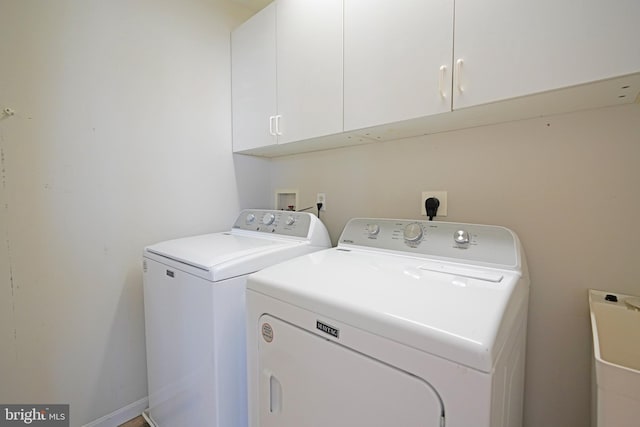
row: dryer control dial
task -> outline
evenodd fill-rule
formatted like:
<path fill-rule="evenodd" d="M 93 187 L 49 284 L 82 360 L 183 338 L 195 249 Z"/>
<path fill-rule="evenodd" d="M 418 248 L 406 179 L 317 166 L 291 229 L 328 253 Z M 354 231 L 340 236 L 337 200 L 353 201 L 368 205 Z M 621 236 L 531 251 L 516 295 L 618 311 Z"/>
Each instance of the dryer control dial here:
<path fill-rule="evenodd" d="M 255 220 L 256 218 L 254 214 L 252 213 L 250 213 L 246 216 L 245 221 L 247 225 L 248 225 L 252 224 Z"/>
<path fill-rule="evenodd" d="M 289 215 L 286 220 L 286 225 L 292 225 L 296 222 L 296 218 L 294 216 L 290 215 Z"/>
<path fill-rule="evenodd" d="M 273 223 L 275 220 L 275 215 L 272 213 L 267 213 L 263 216 L 262 221 L 262 223 L 265 225 L 269 225 Z"/>
<path fill-rule="evenodd" d="M 405 226 L 403 234 L 406 241 L 417 243 L 422 239 L 423 235 L 423 230 L 421 225 L 417 222 L 413 222 Z"/>
<path fill-rule="evenodd" d="M 457 230 L 454 234 L 454 240 L 456 244 L 461 245 L 465 245 L 469 244 L 470 240 L 470 238 L 469 234 L 466 230 L 460 229 L 461 230 Z"/>

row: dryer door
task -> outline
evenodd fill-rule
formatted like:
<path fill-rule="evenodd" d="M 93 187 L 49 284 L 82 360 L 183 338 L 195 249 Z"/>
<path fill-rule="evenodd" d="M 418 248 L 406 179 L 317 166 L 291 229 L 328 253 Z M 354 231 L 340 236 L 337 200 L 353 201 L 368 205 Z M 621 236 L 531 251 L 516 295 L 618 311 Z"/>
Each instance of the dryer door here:
<path fill-rule="evenodd" d="M 258 423 L 259 427 L 351 427 L 355 426 L 382 427 L 398 426 L 407 427 L 439 427 L 443 418 L 443 409 L 439 396 L 427 382 L 406 372 L 268 315 L 263 315 L 259 324 L 262 333 L 259 346 Z"/>

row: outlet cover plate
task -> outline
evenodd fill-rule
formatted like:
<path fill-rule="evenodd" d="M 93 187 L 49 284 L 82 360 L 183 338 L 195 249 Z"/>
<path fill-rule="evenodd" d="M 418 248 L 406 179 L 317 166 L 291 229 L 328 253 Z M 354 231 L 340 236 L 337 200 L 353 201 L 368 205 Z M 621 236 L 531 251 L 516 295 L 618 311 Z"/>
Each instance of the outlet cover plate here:
<path fill-rule="evenodd" d="M 428 198 L 433 197 L 437 198 L 439 200 L 440 204 L 438 208 L 437 214 L 435 218 L 440 217 L 447 217 L 447 191 L 438 190 L 440 191 L 423 191 L 421 201 L 421 215 L 426 216 L 425 202 Z"/>
<path fill-rule="evenodd" d="M 322 203 L 323 205 L 321 209 L 319 210 L 323 211 L 326 211 L 326 194 L 324 193 L 317 193 L 316 203 Z"/>

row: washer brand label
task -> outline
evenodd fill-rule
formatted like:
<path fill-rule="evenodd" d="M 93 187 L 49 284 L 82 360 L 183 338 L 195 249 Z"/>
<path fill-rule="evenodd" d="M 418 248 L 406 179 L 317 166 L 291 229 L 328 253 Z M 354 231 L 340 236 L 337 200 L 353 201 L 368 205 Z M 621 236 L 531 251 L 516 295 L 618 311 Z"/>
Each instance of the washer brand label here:
<path fill-rule="evenodd" d="M 321 331 L 336 338 L 339 338 L 339 329 L 335 328 L 320 321 L 316 321 L 316 328 Z"/>
<path fill-rule="evenodd" d="M 166 275 L 172 278 L 176 277 L 174 272 L 170 270 L 166 270 Z"/>
<path fill-rule="evenodd" d="M 268 343 L 272 342 L 273 340 L 273 330 L 270 324 L 266 323 L 263 323 L 261 328 L 262 332 L 263 339 Z"/>

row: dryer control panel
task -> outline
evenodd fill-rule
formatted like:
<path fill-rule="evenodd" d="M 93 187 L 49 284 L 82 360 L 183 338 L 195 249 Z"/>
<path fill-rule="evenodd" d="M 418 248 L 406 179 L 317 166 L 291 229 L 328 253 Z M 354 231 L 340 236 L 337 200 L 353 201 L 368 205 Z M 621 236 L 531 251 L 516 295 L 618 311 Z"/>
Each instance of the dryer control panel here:
<path fill-rule="evenodd" d="M 488 264 L 504 268 L 520 267 L 520 250 L 518 238 L 511 230 L 498 226 L 458 223 L 394 219 L 354 218 L 345 227 L 339 241 L 338 248 L 360 247 L 405 253 L 426 258 L 449 258 L 455 261 L 463 261 L 469 263 Z"/>
<path fill-rule="evenodd" d="M 316 220 L 315 216 L 307 212 L 300 212 L 276 210 L 243 210 L 237 218 L 233 226 L 234 229 L 238 229 L 290 236 L 305 238 L 309 236 L 313 221 Z"/>

